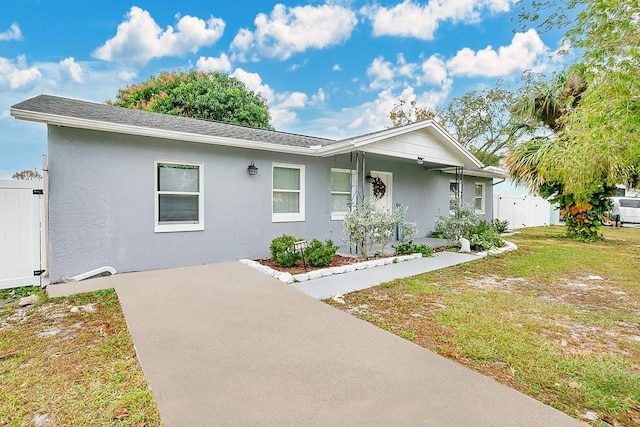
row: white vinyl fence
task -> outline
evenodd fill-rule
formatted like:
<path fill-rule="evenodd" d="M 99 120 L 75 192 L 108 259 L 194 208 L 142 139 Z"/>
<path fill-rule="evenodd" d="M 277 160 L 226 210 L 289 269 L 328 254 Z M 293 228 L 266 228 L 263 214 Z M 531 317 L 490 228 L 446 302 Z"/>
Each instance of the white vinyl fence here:
<path fill-rule="evenodd" d="M 0 180 L 0 289 L 31 285 L 41 285 L 41 276 L 46 264 L 46 252 L 45 197 L 43 193 L 43 180 L 20 181 L 16 180 Z"/>
<path fill-rule="evenodd" d="M 494 218 L 509 221 L 509 229 L 515 229 L 527 227 L 532 227 L 548 225 L 556 223 L 552 219 L 554 218 L 552 206 L 547 200 L 541 197 L 531 196 L 510 196 L 496 195 L 493 200 L 494 206 L 493 205 Z"/>

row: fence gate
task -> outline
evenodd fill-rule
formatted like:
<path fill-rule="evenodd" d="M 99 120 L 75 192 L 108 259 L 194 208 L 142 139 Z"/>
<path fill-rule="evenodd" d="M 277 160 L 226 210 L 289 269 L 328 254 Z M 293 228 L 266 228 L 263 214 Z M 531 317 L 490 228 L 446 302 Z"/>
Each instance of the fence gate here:
<path fill-rule="evenodd" d="M 45 219 L 45 200 L 42 180 L 0 180 L 0 289 L 41 284 L 41 275 L 46 267 L 46 248 L 47 250 Z"/>

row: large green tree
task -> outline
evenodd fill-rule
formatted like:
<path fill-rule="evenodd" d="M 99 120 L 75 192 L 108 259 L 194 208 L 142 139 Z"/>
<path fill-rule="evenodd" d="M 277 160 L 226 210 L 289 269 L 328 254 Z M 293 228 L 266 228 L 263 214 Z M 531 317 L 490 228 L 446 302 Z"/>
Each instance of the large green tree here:
<path fill-rule="evenodd" d="M 636 185 L 640 163 L 640 3 L 636 0 L 572 0 L 565 2 L 546 0 L 523 0 L 521 17 L 523 24 L 538 23 L 541 29 L 560 29 L 565 31 L 572 50 L 578 57 L 577 62 L 586 86 L 580 97 L 579 104 L 571 107 L 570 114 L 564 114 L 561 119 L 562 127 L 556 134 L 561 141 L 556 148 L 562 152 L 550 157 L 554 165 L 543 163 L 546 170 L 554 167 L 567 192 L 584 199 L 600 191 L 603 186 L 612 186 L 616 184 Z"/>
<path fill-rule="evenodd" d="M 271 130 L 269 109 L 264 98 L 249 89 L 239 80 L 222 73 L 191 71 L 187 73 L 181 72 L 163 72 L 141 83 L 130 85 L 118 91 L 115 101 L 107 101 L 107 103 L 117 106 L 174 115 L 211 120 Z"/>
<path fill-rule="evenodd" d="M 609 208 L 607 198 L 613 189 L 601 179 L 599 187 L 591 189 L 588 194 L 576 195 L 567 189 L 567 181 L 560 166 L 567 149 L 567 141 L 560 137 L 564 133 L 567 120 L 580 106 L 583 94 L 587 88 L 581 67 L 575 67 L 570 70 L 554 75 L 549 81 L 541 77 L 529 78 L 512 109 L 512 127 L 524 133 L 522 138 L 511 145 L 505 159 L 505 167 L 515 182 L 524 184 L 543 197 L 551 198 L 560 205 L 561 214 L 565 216 L 568 236 L 588 241 L 596 240 L 601 237 L 600 229 L 603 213 Z"/>

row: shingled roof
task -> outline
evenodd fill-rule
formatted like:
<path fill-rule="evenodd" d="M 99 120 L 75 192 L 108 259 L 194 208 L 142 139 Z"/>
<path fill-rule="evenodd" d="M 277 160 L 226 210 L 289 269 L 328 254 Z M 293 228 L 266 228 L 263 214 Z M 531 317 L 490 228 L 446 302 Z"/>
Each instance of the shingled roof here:
<path fill-rule="evenodd" d="M 43 114 L 51 118 L 45 122 L 52 124 L 64 124 L 56 122 L 56 118 L 71 118 L 89 122 L 97 122 L 120 126 L 144 128 L 189 134 L 274 144 L 291 147 L 309 148 L 334 144 L 339 141 L 334 140 L 276 131 L 248 127 L 213 121 L 203 120 L 130 109 L 103 104 L 47 95 L 40 95 L 11 106 L 13 116 L 24 115 L 24 112 L 35 113 L 40 116 L 38 121 L 43 121 Z"/>

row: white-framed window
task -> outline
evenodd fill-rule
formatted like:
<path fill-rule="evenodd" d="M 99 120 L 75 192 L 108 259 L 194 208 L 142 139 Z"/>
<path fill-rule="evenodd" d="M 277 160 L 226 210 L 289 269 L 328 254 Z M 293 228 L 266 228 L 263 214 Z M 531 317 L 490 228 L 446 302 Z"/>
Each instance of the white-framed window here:
<path fill-rule="evenodd" d="M 485 213 L 485 183 L 475 183 L 474 188 L 474 206 L 476 211 L 480 213 Z"/>
<path fill-rule="evenodd" d="M 203 163 L 164 161 L 155 161 L 155 232 L 204 231 L 203 203 Z"/>
<path fill-rule="evenodd" d="M 284 222 L 305 221 L 305 169 L 304 165 L 297 165 L 274 163 L 272 167 L 272 222 Z"/>
<path fill-rule="evenodd" d="M 461 187 L 459 182 L 457 181 L 450 181 L 449 186 L 449 210 L 452 215 L 453 213 L 456 200 L 460 200 L 461 198 Z"/>
<path fill-rule="evenodd" d="M 331 175 L 330 201 L 331 205 L 331 220 L 343 220 L 346 214 L 351 211 L 354 203 L 354 187 L 356 172 L 348 169 L 343 169 L 331 168 Z"/>

